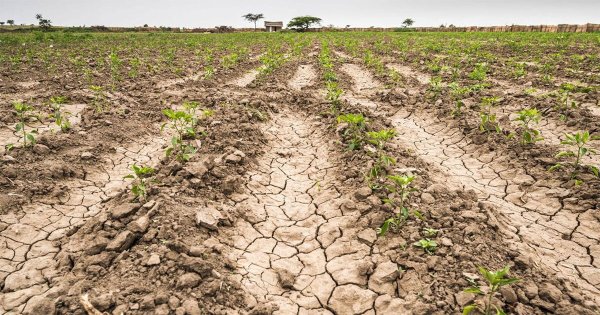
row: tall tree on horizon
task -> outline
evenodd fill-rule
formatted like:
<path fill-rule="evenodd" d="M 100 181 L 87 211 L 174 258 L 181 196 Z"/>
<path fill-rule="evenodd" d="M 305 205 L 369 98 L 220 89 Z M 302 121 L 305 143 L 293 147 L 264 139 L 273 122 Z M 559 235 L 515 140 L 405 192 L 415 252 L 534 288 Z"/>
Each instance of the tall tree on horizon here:
<path fill-rule="evenodd" d="M 404 20 L 402 24 L 404 25 L 402 26 L 406 28 L 409 27 L 413 25 L 415 21 L 413 19 L 409 18 L 408 18 Z"/>
<path fill-rule="evenodd" d="M 257 22 L 262 19 L 264 19 L 264 15 L 262 13 L 258 14 L 249 13 L 241 17 L 245 18 L 247 21 L 255 23 L 254 24 L 254 29 L 256 32 L 257 26 Z"/>

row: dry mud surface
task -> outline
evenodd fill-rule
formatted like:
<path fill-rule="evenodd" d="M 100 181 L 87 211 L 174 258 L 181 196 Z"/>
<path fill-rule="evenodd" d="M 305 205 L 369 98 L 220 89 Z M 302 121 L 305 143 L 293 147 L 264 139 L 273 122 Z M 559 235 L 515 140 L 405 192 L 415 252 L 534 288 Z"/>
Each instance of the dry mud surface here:
<path fill-rule="evenodd" d="M 440 314 L 458 313 L 477 298 L 463 292 L 479 264 L 501 268 L 508 263 L 523 281 L 497 295 L 495 303 L 516 314 L 595 314 L 600 294 L 599 226 L 597 212 L 589 198 L 579 202 L 559 180 L 539 175 L 503 147 L 496 150 L 481 145 L 455 121 L 438 117 L 406 97 L 400 102 L 380 100 L 388 91 L 381 80 L 357 62 L 339 64 L 345 110 L 364 113 L 372 126 L 395 128 L 398 134 L 390 146 L 398 158 L 397 172 L 418 174 L 418 189 L 409 206 L 422 209 L 429 221 L 413 220 L 385 237 L 377 237 L 376 230 L 394 211 L 381 202 L 387 195 L 365 186 L 364 175 L 373 159 L 366 152 L 349 152 L 341 142 L 335 117 L 327 116 L 316 61 L 302 60 L 276 71 L 267 85 L 255 84 L 258 70 L 240 71 L 216 88 L 203 86 L 197 76 L 160 81 L 145 92 L 153 98 L 175 103 L 195 99 L 217 114 L 201 123 L 208 136 L 200 141 L 198 155 L 183 165 L 164 156 L 170 133 L 158 133 L 159 112 L 165 105 L 157 101 L 142 109 L 146 93 L 124 95 L 118 97 L 148 128 L 107 148 L 95 142 L 96 151 L 83 155 L 67 141 L 65 149 L 50 144 L 66 137 L 83 136 L 93 127 L 115 134 L 107 119 L 121 119 L 118 113 L 84 116 L 85 105 L 68 105 L 76 132 L 61 134 L 51 125 L 36 126 L 51 137 L 45 141 L 59 157 L 77 156 L 74 167 L 89 166 L 82 173 L 54 178 L 11 175 L 4 191 L 19 204 L 0 213 L 0 314 L 84 314 L 79 297 L 88 292 L 93 307 L 108 314 Z M 124 177 L 134 163 L 156 167 L 156 183 L 147 201 L 133 200 Z M 540 146 L 558 147 L 561 132 L 574 130 L 546 117 L 540 125 L 546 139 Z M 438 229 L 439 250 L 430 255 L 411 245 L 422 237 L 425 226 Z M 392 68 L 418 83 L 405 88 L 421 92 L 430 79 L 396 64 Z M 54 187 L 50 192 L 25 196 L 24 182 Z M 3 145 L 19 140 L 7 126 L 0 131 Z M 12 161 L 6 165 L 26 171 L 25 162 Z M 514 108 L 497 109 L 500 116 L 509 117 Z M 41 162 L 28 153 L 21 153 L 26 161 Z M 347 61 L 353 58 L 338 51 L 337 55 Z M 33 88 L 38 84 L 28 83 L 21 88 Z"/>

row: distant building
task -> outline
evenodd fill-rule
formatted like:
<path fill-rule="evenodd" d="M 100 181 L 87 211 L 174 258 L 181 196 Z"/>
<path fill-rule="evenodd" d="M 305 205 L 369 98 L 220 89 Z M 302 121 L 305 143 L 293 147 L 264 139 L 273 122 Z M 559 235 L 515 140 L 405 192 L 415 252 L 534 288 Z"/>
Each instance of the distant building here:
<path fill-rule="evenodd" d="M 273 22 L 265 21 L 265 27 L 267 32 L 275 32 L 280 31 L 283 27 L 283 22 L 279 21 L 277 22 Z"/>

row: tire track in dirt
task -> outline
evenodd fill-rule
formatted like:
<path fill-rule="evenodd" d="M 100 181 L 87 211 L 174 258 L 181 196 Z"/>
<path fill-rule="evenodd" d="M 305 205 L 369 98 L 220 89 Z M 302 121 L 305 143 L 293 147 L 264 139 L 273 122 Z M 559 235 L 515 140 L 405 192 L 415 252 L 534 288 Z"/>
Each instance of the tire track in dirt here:
<path fill-rule="evenodd" d="M 389 295 L 394 296 L 396 282 L 383 280 L 386 271 L 397 272 L 398 266 L 383 255 L 374 254 L 373 243 L 376 239 L 375 230 L 359 227 L 360 212 L 347 206 L 350 199 L 344 196 L 340 183 L 336 181 L 335 175 L 339 166 L 332 163 L 332 151 L 315 121 L 285 109 L 273 117 L 272 122 L 265 130 L 271 148 L 258 162 L 256 169 L 249 172 L 246 193 L 231 198 L 237 203 L 238 212 L 242 216 L 227 233 L 219 236 L 218 241 L 229 246 L 229 258 L 238 263 L 237 277 L 244 288 L 256 301 L 248 304 L 270 304 L 279 309 L 274 314 L 361 314 L 374 308 L 379 295 L 390 294 L 380 299 L 390 299 Z M 373 268 L 376 273 L 367 276 Z"/>
<path fill-rule="evenodd" d="M 527 169 L 515 169 L 509 162 L 509 157 L 499 152 L 489 152 L 484 148 L 473 143 L 456 127 L 442 121 L 435 121 L 425 113 L 412 114 L 401 110 L 390 118 L 399 134 L 396 143 L 405 148 L 412 148 L 418 156 L 427 162 L 438 167 L 448 178 L 437 178 L 450 187 L 457 186 L 476 191 L 480 201 L 497 207 L 504 232 L 513 239 L 511 241 L 522 247 L 526 246 L 528 252 L 535 256 L 535 262 L 553 270 L 562 276 L 575 282 L 598 298 L 600 291 L 600 265 L 598 260 L 600 244 L 600 226 L 592 208 L 578 205 L 576 200 L 568 200 L 560 197 L 568 195 L 568 191 L 560 187 L 560 180 L 538 180 L 527 174 Z M 365 78 L 355 78 L 362 73 L 349 73 L 355 81 L 361 81 Z"/>
<path fill-rule="evenodd" d="M 317 76 L 314 66 L 311 64 L 306 64 L 304 65 L 300 65 L 292 78 L 288 82 L 288 86 L 292 89 L 296 91 L 300 91 L 304 88 L 312 85 Z"/>
<path fill-rule="evenodd" d="M 123 177 L 131 172 L 130 167 L 134 164 L 156 165 L 163 154 L 161 148 L 168 142 L 166 138 L 148 136 L 125 147 L 117 147 L 117 152 L 104 158 L 102 163 L 86 174 L 84 179 L 72 179 L 62 183 L 64 190 L 60 196 L 47 196 L 23 207 L 23 213 L 0 215 L 0 277 L 3 288 L 0 298 L 3 312 L 21 313 L 32 296 L 40 296 L 48 292 L 52 279 L 57 275 L 59 262 L 55 258 L 60 249 L 60 240 L 68 234 L 70 230 L 82 225 L 101 211 L 104 203 L 119 193 L 120 189 L 126 186 Z"/>
<path fill-rule="evenodd" d="M 256 78 L 258 76 L 259 72 L 257 69 L 253 69 L 248 72 L 242 76 L 238 78 L 231 80 L 225 85 L 241 87 L 246 87 L 252 83 Z"/>
<path fill-rule="evenodd" d="M 14 126 L 6 126 L 0 129 L 0 154 L 4 153 L 7 145 L 12 143 L 16 146 L 20 146 L 22 142 L 22 136 L 21 132 L 16 132 Z M 81 113 L 86 106 L 85 104 L 67 104 L 62 106 L 64 110 L 69 113 L 68 120 L 72 126 L 79 124 L 81 121 Z M 38 136 L 46 132 L 60 132 L 60 127 L 53 122 L 44 124 L 38 123 L 26 125 L 25 130 L 28 134 L 34 130 L 37 130 Z"/>

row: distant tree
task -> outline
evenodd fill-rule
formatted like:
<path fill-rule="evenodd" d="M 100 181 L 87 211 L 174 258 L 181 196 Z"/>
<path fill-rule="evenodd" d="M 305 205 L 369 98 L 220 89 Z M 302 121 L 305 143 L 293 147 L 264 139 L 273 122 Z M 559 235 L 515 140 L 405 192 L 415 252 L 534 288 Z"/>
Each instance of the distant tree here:
<path fill-rule="evenodd" d="M 443 24 L 442 24 L 438 27 L 440 28 L 444 28 L 447 27 Z"/>
<path fill-rule="evenodd" d="M 404 20 L 402 24 L 405 28 L 412 26 L 414 24 L 414 20 L 410 18 L 408 18 Z"/>
<path fill-rule="evenodd" d="M 143 27 L 146 28 L 148 27 L 148 24 L 144 24 Z"/>
<path fill-rule="evenodd" d="M 449 27 L 450 28 L 455 28 L 455 25 L 454 24 L 450 24 Z"/>
<path fill-rule="evenodd" d="M 15 24 L 14 20 L 10 19 L 6 21 L 7 24 L 12 26 L 13 25 Z"/>
<path fill-rule="evenodd" d="M 257 22 L 262 19 L 264 19 L 264 15 L 261 13 L 262 14 L 258 14 L 248 13 L 248 14 L 241 16 L 245 19 L 250 22 L 253 22 L 255 31 L 256 31 L 257 27 Z"/>
<path fill-rule="evenodd" d="M 350 25 L 346 25 L 345 28 L 350 28 L 352 26 Z"/>
<path fill-rule="evenodd" d="M 296 17 L 291 20 L 288 24 L 287 26 L 290 28 L 300 31 L 304 31 L 311 27 L 311 26 L 316 24 L 319 25 L 322 20 L 321 18 L 310 16 L 299 16 L 301 17 Z"/>
<path fill-rule="evenodd" d="M 0 21 L 0 25 L 4 25 L 6 23 L 4 21 Z"/>
<path fill-rule="evenodd" d="M 38 20 L 38 24 L 41 29 L 45 31 L 49 30 L 52 27 L 51 22 L 52 24 L 51 20 L 47 19 L 44 19 L 42 15 L 40 14 L 36 14 L 36 19 Z"/>

